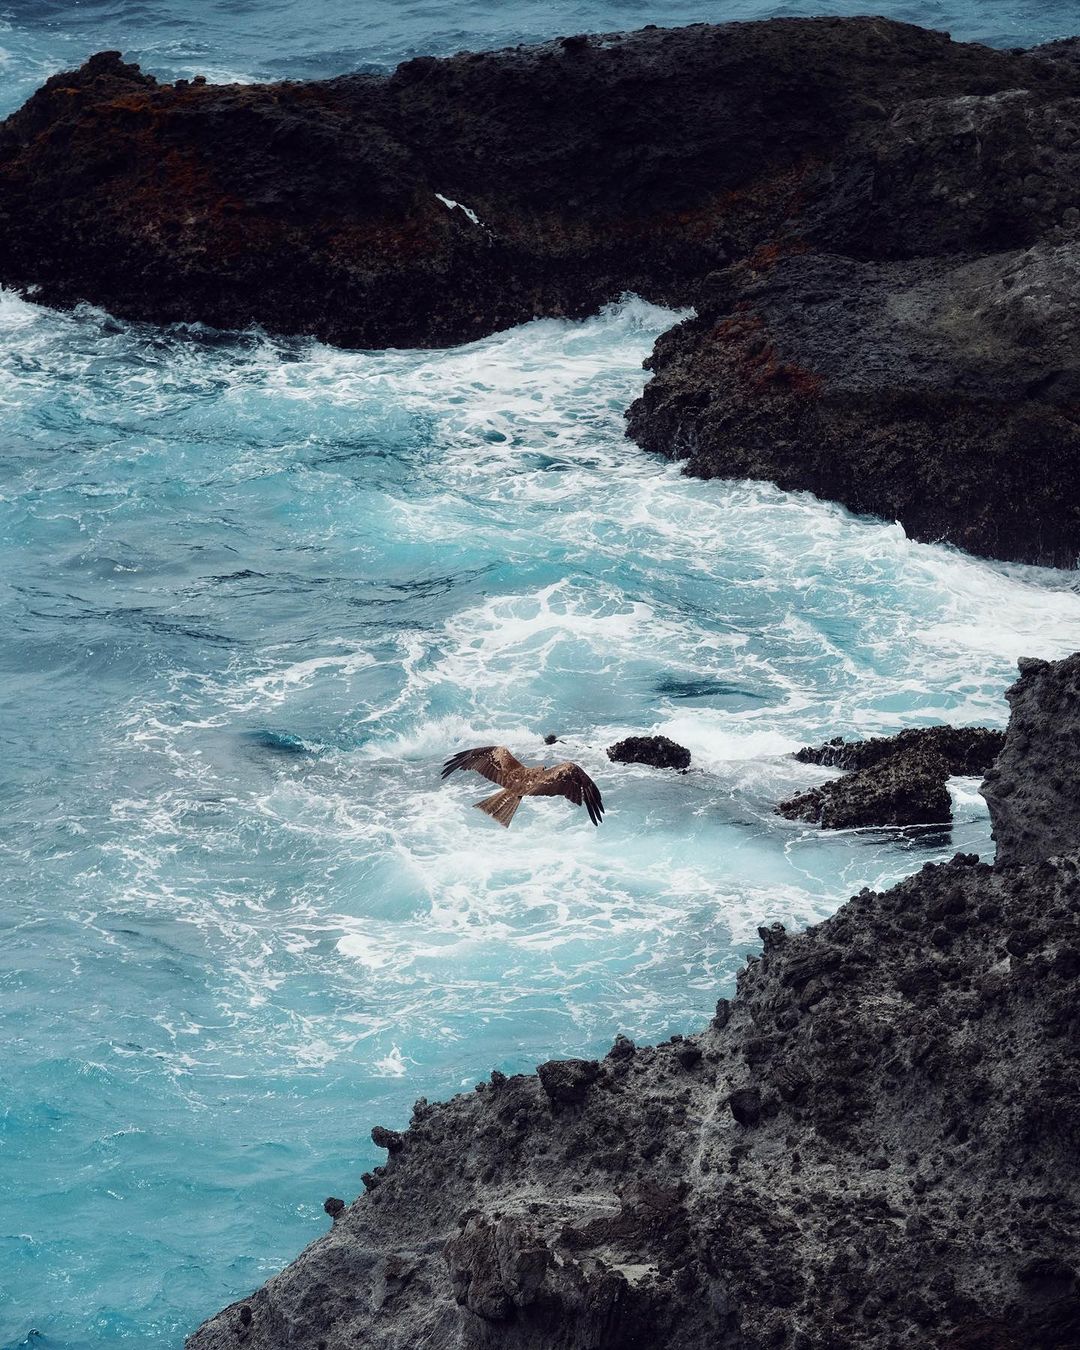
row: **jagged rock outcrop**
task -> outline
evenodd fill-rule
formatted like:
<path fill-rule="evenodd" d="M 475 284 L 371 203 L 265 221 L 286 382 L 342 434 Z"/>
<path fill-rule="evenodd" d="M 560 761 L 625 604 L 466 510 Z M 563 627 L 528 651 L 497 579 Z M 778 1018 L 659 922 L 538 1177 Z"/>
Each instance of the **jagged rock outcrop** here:
<path fill-rule="evenodd" d="M 704 272 L 767 241 L 835 176 L 829 167 L 860 128 L 865 138 L 893 111 L 934 96 L 947 101 L 1026 90 L 1037 109 L 1066 96 L 1076 83 L 1069 65 L 950 42 L 946 35 L 877 19 L 825 19 L 639 32 L 404 63 L 391 77 L 355 76 L 302 84 L 252 85 L 160 84 L 113 53 L 100 53 L 78 71 L 55 76 L 0 128 L 0 279 L 60 305 L 87 298 L 126 316 L 153 320 L 194 319 L 227 327 L 256 322 L 349 345 L 426 345 L 464 340 L 539 314 L 585 313 L 626 290 L 686 302 Z"/>
<path fill-rule="evenodd" d="M 951 799 L 947 786 L 948 764 L 940 754 L 926 748 L 907 748 L 870 767 L 859 769 L 805 791 L 778 804 L 774 810 L 789 819 L 818 823 L 826 830 L 873 826 L 897 826 L 941 823 L 951 821 Z"/>
<path fill-rule="evenodd" d="M 660 337 L 648 363 L 656 375 L 629 411 L 629 434 L 647 448 L 687 462 L 688 471 L 701 477 L 765 478 L 788 490 L 808 490 L 858 511 L 901 521 L 912 538 L 948 541 L 985 556 L 1072 567 L 1080 555 L 1080 305 L 1080 233 L 1066 239 L 975 259 L 946 256 L 885 263 L 811 252 L 742 262 L 710 278 L 702 289 L 698 315 Z"/>
<path fill-rule="evenodd" d="M 999 867 L 1030 864 L 1049 856 L 1073 854 L 1080 838 L 1080 653 L 1058 663 L 1026 659 L 1020 663 L 1021 677 L 1007 694 L 1011 710 L 1008 739 L 996 766 L 988 772 L 982 789 L 990 811 Z"/>
<path fill-rule="evenodd" d="M 997 51 L 880 18 L 774 21 L 566 39 L 533 47 L 405 62 L 393 75 L 267 85 L 161 84 L 109 52 L 51 80 L 0 127 L 0 282 L 61 306 L 88 299 L 128 318 L 274 328 L 352 346 L 448 345 L 541 315 L 583 315 L 631 289 L 660 302 L 695 305 L 699 316 L 661 339 L 651 364 L 657 375 L 630 414 L 631 436 L 701 475 L 763 478 L 902 522 L 911 535 L 1006 559 L 1071 566 L 1080 554 L 1080 376 L 1076 316 L 1080 299 L 1080 63 L 1070 42 L 1022 53 Z"/>
<path fill-rule="evenodd" d="M 803 747 L 793 756 L 800 762 L 848 770 L 860 770 L 872 767 L 907 750 L 916 748 L 934 752 L 945 760 L 948 774 L 954 776 L 985 776 L 993 765 L 1005 742 L 1005 732 L 981 727 L 957 727 L 944 725 L 922 728 L 908 728 L 894 735 L 851 741 L 839 736 L 818 747 Z"/>
<path fill-rule="evenodd" d="M 953 814 L 946 780 L 953 775 L 983 775 L 990 769 L 1004 742 L 1004 733 L 987 729 L 942 727 L 908 729 L 896 735 L 852 742 L 837 738 L 819 747 L 805 747 L 794 755 L 799 761 L 848 770 L 845 776 L 808 789 L 781 803 L 774 809 L 787 818 L 821 824 L 823 828 L 836 829 L 870 826 L 898 826 L 949 822 Z"/>
<path fill-rule="evenodd" d="M 497 1345 L 516 1350 L 729 1350 L 939 1347 L 944 1350 L 1066 1350 L 1080 1343 L 1080 1002 L 1080 839 L 1076 833 L 1075 738 L 1080 733 L 1079 656 L 1055 664 L 1027 663 L 1012 696 L 1014 718 L 987 792 L 1006 854 L 994 868 L 962 854 L 881 894 L 864 889 L 829 920 L 797 936 L 775 923 L 706 1031 L 647 1048 L 619 1036 L 605 1060 L 544 1065 L 539 1076 L 500 1075 L 443 1105 L 417 1102 L 411 1125 L 359 1200 L 337 1215 L 331 1230 L 258 1292 L 218 1314 L 189 1340 L 189 1350 L 436 1346 L 462 1350 Z"/>
<path fill-rule="evenodd" d="M 662 735 L 628 737 L 608 747 L 606 751 L 609 759 L 615 762 L 647 764 L 654 767 L 686 770 L 691 762 L 691 751 Z"/>

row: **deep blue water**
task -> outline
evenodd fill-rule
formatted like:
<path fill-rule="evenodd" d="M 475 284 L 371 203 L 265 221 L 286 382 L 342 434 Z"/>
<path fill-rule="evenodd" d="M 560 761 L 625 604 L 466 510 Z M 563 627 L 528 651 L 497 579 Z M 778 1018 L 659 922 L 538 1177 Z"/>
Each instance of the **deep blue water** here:
<path fill-rule="evenodd" d="M 691 482 L 623 441 L 621 412 L 645 379 L 639 363 L 673 315 L 631 299 L 582 324 L 542 321 L 448 353 L 343 353 L 312 343 L 121 325 L 92 309 L 61 316 L 0 294 L 0 807 L 0 1347 L 176 1346 L 201 1317 L 260 1282 L 325 1227 L 324 1196 L 352 1197 L 378 1154 L 367 1138 L 371 1124 L 401 1125 L 417 1095 L 447 1095 L 492 1069 L 524 1070 L 552 1054 L 602 1051 L 617 1030 L 648 1038 L 695 1026 L 729 986 L 762 921 L 809 922 L 863 884 L 883 884 L 960 847 L 990 852 L 987 816 L 971 782 L 957 782 L 953 830 L 823 836 L 771 815 L 777 797 L 826 775 L 784 757 L 805 741 L 948 719 L 1002 725 L 1015 658 L 1080 648 L 1078 576 L 996 566 L 907 541 L 900 529 L 760 485 Z M 102 46 L 119 46 L 160 74 L 309 75 L 565 31 L 816 9 L 744 4 L 229 4 L 33 4 L 8 9 L 2 97 L 12 107 L 47 73 Z M 438 762 L 456 747 L 496 739 L 538 758 L 549 730 L 601 781 L 610 812 L 599 832 L 559 801 L 528 803 L 506 834 L 471 810 L 482 780 L 438 783 Z M 1070 6 L 915 4 L 892 12 L 990 40 L 1022 44 L 1067 32 Z M 602 748 L 622 734 L 656 727 L 692 747 L 696 767 L 685 777 L 608 764 Z"/>

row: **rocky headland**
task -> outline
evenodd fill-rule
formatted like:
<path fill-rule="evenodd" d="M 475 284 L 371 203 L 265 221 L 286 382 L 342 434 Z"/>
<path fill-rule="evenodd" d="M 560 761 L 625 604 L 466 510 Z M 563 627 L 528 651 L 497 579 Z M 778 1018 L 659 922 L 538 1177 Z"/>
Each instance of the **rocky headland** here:
<path fill-rule="evenodd" d="M 126 318 L 272 328 L 357 347 L 447 345 L 542 315 L 583 315 L 627 291 L 697 309 L 697 316 L 661 338 L 651 364 L 656 375 L 630 413 L 631 436 L 701 475 L 763 478 L 901 522 L 915 538 L 949 541 L 989 557 L 1071 566 L 1080 554 L 1080 62 L 1072 41 L 1024 53 L 997 51 L 882 18 L 794 20 L 575 37 L 528 48 L 407 61 L 390 76 L 358 75 L 320 82 L 217 87 L 198 80 L 163 84 L 109 52 L 52 79 L 0 127 L 0 281 L 50 304 L 97 303 Z"/>
<path fill-rule="evenodd" d="M 821 824 L 826 830 L 873 826 L 898 826 L 942 823 L 952 820 L 952 804 L 947 784 L 950 776 L 984 776 L 991 768 L 1004 742 L 1004 733 L 988 729 L 940 726 L 908 729 L 893 736 L 851 742 L 839 737 L 819 747 L 804 747 L 793 757 L 801 762 L 846 770 L 844 776 L 806 790 L 776 805 L 777 813 L 787 818 Z"/>
<path fill-rule="evenodd" d="M 993 867 L 962 854 L 883 893 L 862 891 L 826 921 L 797 936 L 774 924 L 705 1031 L 646 1048 L 619 1036 L 604 1059 L 548 1062 L 536 1075 L 492 1078 L 446 1104 L 417 1103 L 409 1129 L 372 1131 L 388 1162 L 364 1178 L 366 1193 L 349 1206 L 331 1202 L 332 1229 L 260 1290 L 218 1314 L 191 1337 L 188 1350 L 252 1350 L 498 1346 L 535 1350 L 681 1350 L 846 1349 L 1067 1350 L 1080 1342 L 1080 1004 L 1080 654 L 1058 663 L 1027 661 L 1010 695 L 1012 714 L 1003 750 L 985 786 L 999 850 Z"/>

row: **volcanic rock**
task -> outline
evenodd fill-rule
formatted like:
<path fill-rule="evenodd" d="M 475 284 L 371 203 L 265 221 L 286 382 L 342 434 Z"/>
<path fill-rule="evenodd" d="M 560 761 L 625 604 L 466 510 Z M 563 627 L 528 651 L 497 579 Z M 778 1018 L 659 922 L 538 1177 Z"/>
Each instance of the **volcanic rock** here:
<path fill-rule="evenodd" d="M 779 804 L 775 809 L 781 816 L 821 824 L 825 829 L 941 823 L 951 820 L 951 799 L 947 788 L 948 766 L 943 757 L 931 751 L 910 749 L 894 755 L 871 767 L 854 771 L 844 776 L 808 790 Z"/>
<path fill-rule="evenodd" d="M 1004 745 L 1005 732 L 978 727 L 937 726 L 924 728 L 910 728 L 892 736 L 853 741 L 838 737 L 818 747 L 803 747 L 794 756 L 800 762 L 848 770 L 859 770 L 869 768 L 910 749 L 928 750 L 944 758 L 949 776 L 984 776 L 990 769 Z"/>
<path fill-rule="evenodd" d="M 542 314 L 583 315 L 631 290 L 670 303 L 688 303 L 703 274 L 769 240 L 834 178 L 831 162 L 861 127 L 860 156 L 873 152 L 872 130 L 913 101 L 964 99 L 1027 90 L 1036 110 L 1075 91 L 1071 65 L 950 42 L 947 35 L 878 19 L 821 19 L 645 31 L 403 63 L 391 76 L 353 75 L 327 81 L 260 85 L 162 84 L 110 51 L 52 79 L 0 127 L 0 280 L 56 305 L 88 300 L 125 317 L 156 321 L 195 320 L 225 328 L 254 323 L 350 346 L 441 345 L 474 338 Z"/>
<path fill-rule="evenodd" d="M 987 774 L 981 790 L 989 807 L 999 867 L 1033 863 L 1044 857 L 1075 853 L 1080 835 L 1080 653 L 1060 662 L 1020 661 L 1021 677 L 1007 695 L 1011 709 L 1008 738 L 996 765 Z"/>
<path fill-rule="evenodd" d="M 839 737 L 819 747 L 803 747 L 794 757 L 802 762 L 850 770 L 846 776 L 807 790 L 776 806 L 777 814 L 834 829 L 868 826 L 914 825 L 944 822 L 951 820 L 951 799 L 947 787 L 948 776 L 982 774 L 988 771 L 1004 743 L 1004 733 L 982 728 L 940 727 L 908 729 L 894 736 L 851 742 Z"/>
<path fill-rule="evenodd" d="M 947 256 L 883 262 L 805 252 L 756 264 L 745 261 L 711 277 L 700 293 L 698 315 L 661 336 L 647 364 L 656 374 L 629 412 L 629 434 L 644 447 L 687 462 L 687 471 L 698 476 L 761 479 L 840 502 L 851 510 L 899 520 L 912 538 L 948 542 L 985 556 L 1072 567 L 1080 553 L 1080 342 L 1080 238 L 1074 236 L 973 260 Z"/>
<path fill-rule="evenodd" d="M 572 1059 L 563 1061 L 552 1061 L 538 1066 L 537 1073 L 543 1089 L 552 1102 L 564 1104 L 579 1104 L 585 1100 L 590 1086 L 599 1076 L 599 1064 L 595 1061 Z"/>
<path fill-rule="evenodd" d="M 900 522 L 911 536 L 1006 559 L 1071 567 L 1080 554 L 1080 324 L 1080 62 L 1070 41 L 1023 53 L 997 51 L 880 18 L 792 20 L 570 38 L 533 47 L 407 61 L 391 75 L 264 85 L 161 84 L 112 52 L 98 53 L 79 70 L 55 76 L 0 127 L 0 282 L 54 305 L 91 301 L 125 318 L 241 327 L 253 324 L 351 346 L 434 346 L 469 340 L 539 315 L 582 316 L 630 291 L 669 305 L 694 305 L 698 314 L 660 339 L 650 365 L 656 376 L 630 412 L 630 435 L 703 477 L 760 478 Z"/>
<path fill-rule="evenodd" d="M 691 754 L 689 750 L 663 735 L 629 737 L 608 747 L 606 752 L 610 760 L 615 762 L 647 764 L 659 768 L 687 769 L 691 761 Z"/>

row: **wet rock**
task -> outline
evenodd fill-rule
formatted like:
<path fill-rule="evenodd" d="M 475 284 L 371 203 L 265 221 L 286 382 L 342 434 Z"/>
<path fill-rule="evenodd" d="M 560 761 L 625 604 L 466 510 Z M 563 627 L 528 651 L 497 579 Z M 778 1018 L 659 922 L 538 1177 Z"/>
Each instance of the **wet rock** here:
<path fill-rule="evenodd" d="M 298 332 L 350 347 L 425 346 L 467 341 L 540 315 L 581 316 L 629 291 L 698 311 L 656 344 L 653 379 L 630 413 L 630 435 L 703 477 L 761 478 L 901 522 L 910 535 L 1000 558 L 1072 566 L 1080 552 L 1080 433 L 1077 429 L 1080 193 L 1080 62 L 1068 41 L 1026 53 L 998 51 L 880 18 L 789 20 L 567 38 L 531 48 L 405 61 L 393 75 L 246 86 L 159 82 L 109 51 L 53 78 L 0 127 L 0 282 L 62 307 L 89 300 L 124 318 Z"/>
<path fill-rule="evenodd" d="M 924 824 L 946 822 L 951 819 L 951 800 L 947 787 L 948 765 L 943 756 L 928 750 L 911 747 L 867 768 L 857 770 L 780 803 L 775 810 L 786 818 L 818 823 L 825 829 Z"/>
<path fill-rule="evenodd" d="M 925 749 L 939 754 L 946 762 L 948 774 L 956 776 L 984 775 L 1004 746 L 1005 732 L 978 727 L 962 727 L 943 726 L 907 729 L 893 736 L 871 738 L 851 742 L 839 736 L 819 747 L 803 747 L 794 757 L 801 762 L 848 770 L 858 770 L 872 767 L 908 749 Z"/>
<path fill-rule="evenodd" d="M 109 52 L 52 79 L 0 129 L 2 282 L 40 285 L 47 304 L 92 300 L 128 318 L 191 319 L 229 328 L 254 322 L 347 345 L 430 345 L 466 340 L 541 314 L 582 314 L 630 289 L 657 299 L 685 301 L 705 273 L 774 239 L 786 220 L 834 180 L 830 162 L 850 152 L 860 166 L 890 159 L 881 123 L 916 99 L 960 100 L 1026 90 L 1036 116 L 1074 85 L 1071 65 L 950 43 L 946 35 L 879 20 L 780 21 L 571 38 L 530 48 L 407 61 L 391 76 L 354 75 L 312 83 L 233 86 L 161 84 Z M 860 214 L 833 210 L 836 232 L 848 232 Z M 952 147 L 947 123 L 938 136 L 943 157 Z M 1043 212 L 1067 205 L 1043 191 Z M 437 197 L 467 205 L 477 221 Z M 1031 154 L 1017 173 L 1040 168 Z"/>
<path fill-rule="evenodd" d="M 945 782 L 949 776 L 983 774 L 991 768 L 1004 743 L 1004 733 L 984 728 L 958 728 L 945 726 L 904 730 L 896 735 L 851 742 L 839 737 L 819 747 L 804 747 L 794 757 L 801 762 L 845 769 L 849 776 L 815 787 L 780 804 L 775 810 L 783 816 L 822 824 L 823 828 L 844 828 L 868 825 L 909 825 L 944 822 L 951 819 L 951 802 Z"/>
<path fill-rule="evenodd" d="M 927 541 L 945 540 L 984 556 L 1069 567 L 1080 557 L 1080 433 L 1069 415 L 1080 389 L 1080 238 L 1069 235 L 967 261 L 948 255 L 878 261 L 802 250 L 757 267 L 746 261 L 709 278 L 700 295 L 697 316 L 660 337 L 648 364 L 655 374 L 629 412 L 629 433 L 643 446 L 680 461 L 696 476 L 766 479 L 788 490 L 808 490 L 852 509 L 900 521 L 910 536 Z"/>
<path fill-rule="evenodd" d="M 537 1067 L 537 1073 L 544 1091 L 553 1103 L 577 1105 L 584 1101 L 590 1087 L 599 1076 L 600 1068 L 598 1062 L 576 1059 L 560 1061 L 550 1061 Z"/>
<path fill-rule="evenodd" d="M 425 346 L 467 341 L 539 315 L 581 316 L 629 291 L 698 312 L 659 341 L 650 364 L 656 375 L 629 414 L 632 437 L 704 477 L 761 478 L 901 522 L 910 535 L 995 557 L 1071 567 L 1080 553 L 1080 433 L 1077 429 L 1080 193 L 1080 65 L 1072 41 L 1025 53 L 998 51 L 880 18 L 793 20 L 565 38 L 531 48 L 405 61 L 392 76 L 353 75 L 320 82 L 233 86 L 157 81 L 108 51 L 52 79 L 0 127 L 0 282 L 63 307 L 89 300 L 124 318 L 242 328 L 252 323 L 353 347 Z"/>
<path fill-rule="evenodd" d="M 691 752 L 663 735 L 629 737 L 607 748 L 608 758 L 615 762 L 647 764 L 658 768 L 687 769 L 691 761 Z"/>
<path fill-rule="evenodd" d="M 994 767 L 987 774 L 981 790 L 988 803 L 999 864 L 1011 866 L 1074 851 L 1080 832 L 1080 653 L 1058 663 L 1030 660 L 1020 662 L 1021 677 L 1008 693 L 1011 714 L 1005 746 Z"/>

